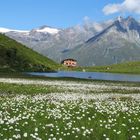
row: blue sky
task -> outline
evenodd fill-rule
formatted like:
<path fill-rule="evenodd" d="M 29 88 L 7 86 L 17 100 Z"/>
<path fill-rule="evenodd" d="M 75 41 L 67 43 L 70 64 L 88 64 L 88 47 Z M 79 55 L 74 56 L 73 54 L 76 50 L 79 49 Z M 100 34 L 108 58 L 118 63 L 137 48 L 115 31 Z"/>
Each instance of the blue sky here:
<path fill-rule="evenodd" d="M 0 27 L 3 27 L 17 29 L 31 29 L 39 26 L 46 25 L 54 27 L 64 28 L 72 26 L 78 24 L 82 23 L 82 21 L 85 17 L 89 17 L 91 20 L 96 21 L 102 21 L 113 18 L 123 13 L 125 16 L 130 14 L 138 18 L 140 17 L 139 15 L 140 15 L 136 5 L 134 5 L 134 9 L 130 8 L 127 4 L 133 1 L 131 0 L 1 0 L 0 11 Z M 124 9 L 124 6 L 127 7 L 122 13 L 122 9 Z M 132 0 L 134 1 L 140 1 L 140 0 Z M 124 2 L 126 1 L 126 5 Z M 110 5 L 113 4 L 115 5 Z"/>

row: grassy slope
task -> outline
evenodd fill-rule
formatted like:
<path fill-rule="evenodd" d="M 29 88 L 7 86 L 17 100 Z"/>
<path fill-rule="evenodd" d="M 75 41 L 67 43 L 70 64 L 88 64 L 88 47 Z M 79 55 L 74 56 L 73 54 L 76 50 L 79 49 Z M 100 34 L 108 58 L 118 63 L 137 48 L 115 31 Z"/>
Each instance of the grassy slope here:
<path fill-rule="evenodd" d="M 87 71 L 88 71 L 92 72 L 90 71 L 100 72 L 104 72 L 119 73 L 127 73 L 136 74 L 140 74 L 140 61 L 137 61 L 133 62 L 129 62 L 118 64 L 111 65 L 107 66 L 103 66 L 87 67 L 79 67 L 73 70 L 77 70 L 82 71 L 84 68 L 86 72 Z"/>
<path fill-rule="evenodd" d="M 0 72 L 9 71 L 44 71 L 55 70 L 60 66 L 51 60 L 37 53 L 12 39 L 4 35 L 0 34 Z"/>
<path fill-rule="evenodd" d="M 47 71 L 60 69 L 63 70 L 72 70 L 65 67 L 62 67 L 51 60 L 37 53 L 12 39 L 9 38 L 4 35 L 0 34 L 0 72 L 10 71 Z M 78 70 L 82 71 L 84 69 L 87 71 L 109 72 L 116 73 L 127 73 L 140 74 L 140 61 L 136 61 L 138 62 L 130 62 L 118 64 L 107 66 L 86 67 L 79 67 L 75 69 L 71 69 L 74 70 Z"/>

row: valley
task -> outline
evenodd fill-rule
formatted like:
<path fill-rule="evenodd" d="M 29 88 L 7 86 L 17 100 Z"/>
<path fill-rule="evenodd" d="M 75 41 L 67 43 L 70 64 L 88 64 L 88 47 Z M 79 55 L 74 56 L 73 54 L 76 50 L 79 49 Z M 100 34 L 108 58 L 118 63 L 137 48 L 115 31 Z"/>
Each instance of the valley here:
<path fill-rule="evenodd" d="M 12 39 L 2 34 L 0 34 L 0 72 L 19 72 L 36 71 L 55 71 L 58 67 L 59 69 L 60 65 L 54 62 L 48 58 L 45 57 L 36 52 L 29 48 L 28 48 L 20 43 L 19 43 Z"/>
<path fill-rule="evenodd" d="M 85 22 L 81 25 L 70 27 L 65 29 L 59 28 L 54 28 L 46 25 L 30 30 L 19 30 L 4 28 L 0 28 L 0 140 L 33 140 L 31 139 L 40 140 L 134 140 L 140 140 L 140 81 L 139 77 L 140 71 L 140 23 L 132 17 L 123 18 L 119 16 L 120 17 L 100 23 L 94 22 Z M 107 79 L 104 77 L 110 73 L 114 79 Z M 62 65 L 61 62 L 68 65 L 66 66 Z M 94 75 L 92 78 L 90 71 Z M 95 75 L 101 79 L 96 79 Z M 115 75 L 119 76 L 115 80 Z M 113 73 L 118 73 L 120 74 L 111 74 Z"/>
<path fill-rule="evenodd" d="M 138 20 L 130 16 L 125 18 L 119 17 L 106 21 L 98 23 L 89 21 L 82 24 L 71 27 L 65 29 L 55 28 L 47 26 L 42 26 L 38 28 L 33 29 L 29 31 L 20 31 L 1 29 L 0 32 L 1 32 L 23 44 L 43 55 L 48 57 L 58 63 L 65 59 L 70 58 L 77 59 L 79 66 L 97 66 L 108 65 L 127 62 L 128 61 L 140 61 L 140 24 Z"/>

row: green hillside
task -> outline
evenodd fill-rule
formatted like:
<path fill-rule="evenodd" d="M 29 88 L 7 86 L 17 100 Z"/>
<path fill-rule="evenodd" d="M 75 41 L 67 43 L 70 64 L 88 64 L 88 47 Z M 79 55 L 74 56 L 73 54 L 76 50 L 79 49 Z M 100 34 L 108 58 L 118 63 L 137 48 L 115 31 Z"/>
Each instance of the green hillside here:
<path fill-rule="evenodd" d="M 136 74 L 140 74 L 140 61 L 132 61 L 134 62 L 129 62 L 117 64 L 105 66 L 101 66 L 89 67 L 80 67 L 76 69 L 81 71 L 83 70 L 91 72 L 91 71 L 100 72 L 104 72 L 119 73 L 127 73 Z"/>
<path fill-rule="evenodd" d="M 2 34 L 0 34 L 0 70 L 1 72 L 14 71 L 18 71 L 22 72 L 27 71 L 50 71 L 55 70 L 60 66 L 51 60 L 41 55 L 36 52 L 35 52 L 31 49 L 30 49 L 25 46 L 6 36 Z"/>

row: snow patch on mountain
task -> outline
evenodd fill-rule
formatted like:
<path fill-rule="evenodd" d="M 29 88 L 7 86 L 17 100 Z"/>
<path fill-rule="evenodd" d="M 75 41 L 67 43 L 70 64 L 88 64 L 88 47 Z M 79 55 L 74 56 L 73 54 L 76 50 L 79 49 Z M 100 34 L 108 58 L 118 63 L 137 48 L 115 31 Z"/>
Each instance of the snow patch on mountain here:
<path fill-rule="evenodd" d="M 45 33 L 56 34 L 61 30 L 54 28 L 48 27 L 44 27 L 42 28 L 41 28 L 34 30 L 38 32 Z"/>
<path fill-rule="evenodd" d="M 15 32 L 26 33 L 28 33 L 30 31 L 24 30 L 17 30 L 5 28 L 0 27 L 0 33 Z"/>

